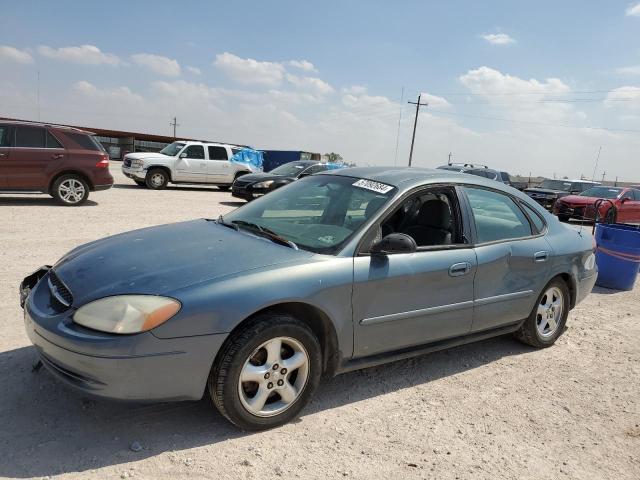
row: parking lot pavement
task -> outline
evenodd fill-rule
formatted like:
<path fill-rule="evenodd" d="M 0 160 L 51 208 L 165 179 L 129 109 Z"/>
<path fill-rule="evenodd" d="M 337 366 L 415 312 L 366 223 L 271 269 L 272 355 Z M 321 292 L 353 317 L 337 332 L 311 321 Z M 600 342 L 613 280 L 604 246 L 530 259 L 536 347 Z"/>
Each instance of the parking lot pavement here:
<path fill-rule="evenodd" d="M 0 341 L 0 477 L 111 478 L 319 478 L 398 478 L 639 479 L 640 471 L 640 285 L 630 292 L 616 292 L 598 288 L 570 314 L 567 331 L 553 348 L 533 350 L 504 337 L 419 358 L 347 374 L 323 382 L 315 398 L 297 422 L 266 432 L 247 434 L 236 430 L 215 411 L 207 398 L 199 402 L 146 405 L 115 403 L 90 399 L 59 384 L 46 370 L 30 372 L 35 356 L 24 332 L 16 288 L 23 276 L 40 265 L 50 263 L 78 244 L 135 228 L 201 217 L 215 217 L 240 205 L 229 194 L 213 188 L 171 187 L 164 191 L 143 190 L 123 177 L 116 162 L 111 166 L 118 185 L 109 191 L 92 193 L 88 205 L 75 208 L 56 207 L 48 196 L 0 195 L 0 316 L 4 325 Z"/>

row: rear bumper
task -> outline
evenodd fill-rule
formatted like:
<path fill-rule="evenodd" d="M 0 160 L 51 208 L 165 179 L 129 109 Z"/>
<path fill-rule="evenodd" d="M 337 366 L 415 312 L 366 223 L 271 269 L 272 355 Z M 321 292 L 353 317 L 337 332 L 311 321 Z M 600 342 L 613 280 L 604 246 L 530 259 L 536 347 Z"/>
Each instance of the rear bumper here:
<path fill-rule="evenodd" d="M 584 272 L 581 277 L 577 279 L 576 286 L 576 304 L 580 303 L 592 290 L 594 286 L 598 276 L 597 266 L 592 271 Z"/>
<path fill-rule="evenodd" d="M 102 185 L 95 185 L 93 189 L 94 191 L 98 191 L 107 190 L 113 187 L 113 183 L 110 184 Z"/>
<path fill-rule="evenodd" d="M 110 399 L 143 401 L 197 400 L 202 397 L 210 370 L 216 355 L 227 335 L 221 334 L 165 339 L 158 338 L 151 332 L 129 335 L 108 334 L 81 327 L 73 322 L 73 308 L 59 314 L 51 314 L 40 311 L 33 300 L 33 296 L 44 295 L 43 289 L 48 289 L 47 281 L 39 281 L 32 291 L 27 293 L 24 311 L 24 323 L 26 332 L 47 369 L 63 382 L 85 393 Z"/>

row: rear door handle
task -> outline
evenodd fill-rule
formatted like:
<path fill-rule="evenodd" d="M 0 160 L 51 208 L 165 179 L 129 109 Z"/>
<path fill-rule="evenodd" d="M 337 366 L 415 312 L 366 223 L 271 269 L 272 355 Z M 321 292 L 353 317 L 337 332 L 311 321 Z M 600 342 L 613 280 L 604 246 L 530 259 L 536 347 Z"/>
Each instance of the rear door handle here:
<path fill-rule="evenodd" d="M 453 265 L 449 268 L 449 275 L 453 277 L 457 276 L 461 276 L 467 274 L 471 269 L 471 264 L 468 262 L 460 262 L 462 263 L 457 263 Z"/>
<path fill-rule="evenodd" d="M 541 252 L 536 252 L 533 257 L 534 261 L 535 262 L 539 263 L 547 261 L 548 257 L 548 252 L 546 251 L 539 251 Z"/>
<path fill-rule="evenodd" d="M 64 154 L 54 154 L 50 156 L 52 157 L 50 158 L 55 159 L 59 159 L 64 157 Z"/>

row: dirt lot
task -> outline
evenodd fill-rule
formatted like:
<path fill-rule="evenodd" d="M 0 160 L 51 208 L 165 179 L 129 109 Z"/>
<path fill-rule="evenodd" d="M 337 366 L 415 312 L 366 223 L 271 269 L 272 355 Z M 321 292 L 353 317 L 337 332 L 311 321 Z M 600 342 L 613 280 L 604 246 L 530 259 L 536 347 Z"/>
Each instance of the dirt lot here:
<path fill-rule="evenodd" d="M 598 288 L 570 314 L 567 332 L 554 347 L 536 352 L 508 338 L 500 338 L 436 354 L 344 375 L 325 381 L 299 421 L 274 430 L 251 435 L 237 431 L 213 409 L 208 398 L 193 403 L 134 405 L 92 400 L 61 385 L 45 370 L 30 372 L 35 356 L 23 329 L 16 287 L 23 276 L 42 264 L 50 263 L 78 244 L 130 229 L 199 217 L 213 217 L 239 206 L 228 193 L 206 188 L 170 188 L 159 193 L 138 188 L 120 175 L 118 163 L 111 166 L 119 184 L 110 191 L 93 193 L 89 204 L 80 208 L 55 207 L 48 196 L 0 196 L 0 315 L 4 324 L 0 345 L 0 477 L 111 478 L 179 479 L 184 478 L 383 478 L 636 479 L 640 478 L 640 284 L 632 292 L 619 293 Z M 143 448 L 137 452 L 129 447 L 136 441 Z"/>

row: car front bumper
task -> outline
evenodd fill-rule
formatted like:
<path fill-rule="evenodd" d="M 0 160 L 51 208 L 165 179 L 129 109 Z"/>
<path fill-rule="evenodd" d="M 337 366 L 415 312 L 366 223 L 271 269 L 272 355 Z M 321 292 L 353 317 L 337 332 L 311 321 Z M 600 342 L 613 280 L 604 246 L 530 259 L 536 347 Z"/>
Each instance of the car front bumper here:
<path fill-rule="evenodd" d="M 122 173 L 127 177 L 131 179 L 141 181 L 145 180 L 146 174 L 146 170 L 142 169 L 137 169 L 130 167 L 125 167 L 123 164 L 122 169 Z"/>
<path fill-rule="evenodd" d="M 254 188 L 250 185 L 246 186 L 238 186 L 234 184 L 231 191 L 233 197 L 243 199 L 249 201 L 264 195 L 271 190 L 266 188 L 260 189 Z"/>
<path fill-rule="evenodd" d="M 58 314 L 42 311 L 39 306 L 48 289 L 45 274 L 27 277 L 20 288 L 21 298 L 26 295 L 24 307 L 24 322 L 27 335 L 35 347 L 42 362 L 55 376 L 69 385 L 86 393 L 110 399 L 144 401 L 198 400 L 202 397 L 213 361 L 227 334 L 161 339 L 148 332 L 130 335 L 109 334 L 88 329 L 74 323 L 72 319 L 74 308 Z M 29 284 L 35 279 L 37 283 L 30 289 Z"/>
<path fill-rule="evenodd" d="M 544 208 L 549 211 L 553 211 L 552 210 L 556 201 L 556 198 L 547 198 L 535 197 L 531 195 L 529 195 L 530 197 Z"/>

